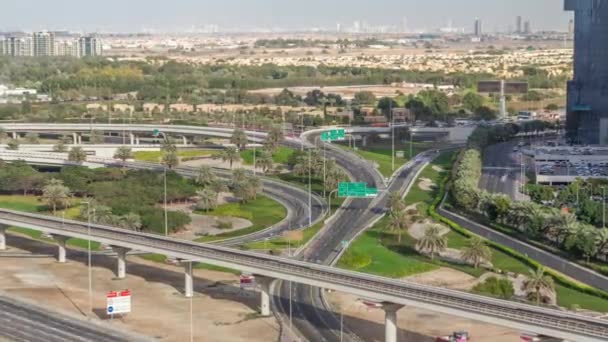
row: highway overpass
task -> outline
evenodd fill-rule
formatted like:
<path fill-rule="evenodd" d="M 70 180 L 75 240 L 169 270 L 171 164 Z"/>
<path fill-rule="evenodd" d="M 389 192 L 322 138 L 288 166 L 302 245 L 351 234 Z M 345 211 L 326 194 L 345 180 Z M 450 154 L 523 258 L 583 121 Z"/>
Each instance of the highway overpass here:
<path fill-rule="evenodd" d="M 280 279 L 326 289 L 344 292 L 386 303 L 387 323 L 394 324 L 394 310 L 402 306 L 410 306 L 476 320 L 520 330 L 533 332 L 575 341 L 606 341 L 608 337 L 608 321 L 551 309 L 489 298 L 468 293 L 384 278 L 305 262 L 231 249 L 224 247 L 195 243 L 157 235 L 135 232 L 107 226 L 93 224 L 89 227 L 86 223 L 47 216 L 4 210 L 0 210 L 0 224 L 38 230 L 55 236 L 59 242 L 69 238 L 89 239 L 112 246 L 118 251 L 118 276 L 124 276 L 126 264 L 126 251 L 135 250 L 165 255 L 188 262 L 201 262 L 243 271 L 257 275 L 263 284 L 269 284 L 271 279 Z M 268 307 L 268 286 L 262 286 L 262 308 Z M 192 274 L 186 274 L 186 289 L 192 289 Z"/>

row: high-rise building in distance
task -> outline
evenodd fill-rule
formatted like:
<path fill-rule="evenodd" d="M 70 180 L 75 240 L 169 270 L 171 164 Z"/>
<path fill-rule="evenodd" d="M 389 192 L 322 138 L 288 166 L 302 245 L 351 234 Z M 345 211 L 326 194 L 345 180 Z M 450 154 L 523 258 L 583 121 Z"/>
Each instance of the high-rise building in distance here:
<path fill-rule="evenodd" d="M 517 16 L 516 19 L 516 33 L 520 34 L 521 32 L 522 34 L 522 18 L 521 16 Z"/>
<path fill-rule="evenodd" d="M 43 31 L 23 36 L 13 36 L 5 37 L 4 39 L 0 38 L 0 56 L 11 56 L 15 57 L 30 56 L 40 57 L 53 56 L 70 56 L 75 57 L 98 56 L 102 55 L 102 43 L 100 39 L 94 36 L 82 36 L 77 38 L 65 36 L 62 38 L 57 38 L 54 33 Z"/>
<path fill-rule="evenodd" d="M 55 38 L 54 33 L 45 31 L 40 31 L 42 32 L 37 32 L 33 33 L 33 56 L 51 56 L 55 55 Z"/>
<path fill-rule="evenodd" d="M 608 144 L 608 61 L 606 57 L 608 53 L 608 0 L 565 0 L 565 10 L 574 11 L 574 77 L 568 84 L 567 115 L 566 129 L 567 137 L 572 142 L 584 144 Z"/>
<path fill-rule="evenodd" d="M 530 34 L 532 33 L 531 24 L 529 20 L 526 20 L 524 23 L 524 29 L 523 33 L 526 34 Z"/>
<path fill-rule="evenodd" d="M 479 18 L 475 18 L 474 25 L 474 35 L 477 37 L 481 37 L 483 33 L 482 30 L 482 23 L 480 19 Z"/>

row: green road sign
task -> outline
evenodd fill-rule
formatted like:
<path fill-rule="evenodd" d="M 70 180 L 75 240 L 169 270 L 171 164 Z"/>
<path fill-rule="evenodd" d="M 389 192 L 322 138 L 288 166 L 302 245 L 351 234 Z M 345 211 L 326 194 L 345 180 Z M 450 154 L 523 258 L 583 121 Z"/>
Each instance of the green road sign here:
<path fill-rule="evenodd" d="M 160 134 L 160 130 L 158 129 L 154 129 L 153 132 L 153 136 L 155 136 L 155 137 L 159 135 Z"/>
<path fill-rule="evenodd" d="M 368 188 L 366 183 L 358 183 L 340 182 L 338 188 L 338 196 L 343 198 L 348 197 L 364 198 L 373 197 L 377 197 L 379 191 L 375 188 Z"/>
<path fill-rule="evenodd" d="M 333 130 L 322 132 L 321 137 L 321 141 L 326 142 L 338 141 L 345 140 L 346 136 L 345 129 L 337 129 Z"/>

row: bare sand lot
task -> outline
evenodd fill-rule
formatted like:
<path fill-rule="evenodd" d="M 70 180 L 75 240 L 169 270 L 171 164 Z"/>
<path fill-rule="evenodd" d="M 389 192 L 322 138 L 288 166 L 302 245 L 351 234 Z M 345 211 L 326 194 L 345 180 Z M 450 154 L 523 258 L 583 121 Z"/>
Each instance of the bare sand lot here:
<path fill-rule="evenodd" d="M 128 289 L 132 291 L 133 313 L 112 320 L 111 324 L 124 329 L 156 338 L 162 341 L 186 341 L 190 339 L 190 300 L 183 296 L 184 276 L 182 267 L 154 263 L 135 256 L 128 256 L 126 279 L 120 280 L 115 279 L 116 258 L 109 256 L 93 255 L 92 276 L 94 319 L 107 320 L 105 294 L 110 291 Z M 47 256 L 56 254 L 56 247 L 27 239 L 9 235 L 10 249 L 0 254 L 27 254 L 31 252 L 43 257 L 0 257 L 0 268 L 3 274 L 0 278 L 0 289 L 10 294 L 30 300 L 49 309 L 85 316 L 88 311 L 88 274 L 86 264 L 86 253 L 68 250 L 68 263 L 59 264 L 55 258 Z M 195 269 L 195 296 L 192 301 L 194 336 L 196 341 L 276 341 L 279 335 L 279 326 L 274 317 L 262 318 L 257 315 L 259 300 L 258 293 L 248 290 L 240 290 L 239 277 L 231 274 Z"/>

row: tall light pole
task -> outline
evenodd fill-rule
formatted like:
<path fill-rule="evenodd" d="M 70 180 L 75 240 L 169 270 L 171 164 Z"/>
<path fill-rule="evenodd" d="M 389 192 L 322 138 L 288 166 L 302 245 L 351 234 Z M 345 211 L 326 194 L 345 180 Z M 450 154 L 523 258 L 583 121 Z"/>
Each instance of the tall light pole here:
<path fill-rule="evenodd" d="M 166 164 L 163 164 L 164 184 L 164 220 L 165 236 L 168 236 L 168 220 L 167 199 L 167 168 Z M 166 143 L 169 144 L 167 137 L 164 132 L 158 131 L 157 135 L 161 135 Z"/>
<path fill-rule="evenodd" d="M 391 128 L 392 134 L 391 132 L 392 138 L 392 171 L 396 170 L 395 169 L 395 129 L 394 114 L 392 108 L 392 103 L 393 99 L 389 98 L 389 110 L 391 117 Z"/>
<path fill-rule="evenodd" d="M 89 303 L 89 314 L 93 313 L 93 306 L 92 283 L 92 266 L 91 243 L 91 216 L 90 201 L 80 202 L 87 205 L 87 233 L 88 237 L 87 241 L 88 247 L 88 281 Z"/>
<path fill-rule="evenodd" d="M 331 216 L 332 208 L 331 203 L 331 199 L 332 195 L 338 191 L 336 188 L 334 191 L 333 189 L 333 191 L 329 193 L 328 202 L 329 208 L 328 206 L 329 212 L 329 216 Z"/>
<path fill-rule="evenodd" d="M 308 162 L 309 166 L 308 165 L 309 181 L 309 226 L 313 225 L 312 224 L 312 184 L 311 180 L 312 176 L 312 151 L 313 150 L 309 149 L 309 158 Z"/>
<path fill-rule="evenodd" d="M 606 228 L 606 188 L 604 187 L 602 187 L 603 195 L 603 228 Z"/>
<path fill-rule="evenodd" d="M 254 167 L 253 172 L 254 176 L 256 176 L 256 168 L 257 170 L 256 163 L 256 147 L 254 142 L 253 147 L 253 169 Z"/>

